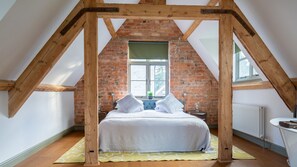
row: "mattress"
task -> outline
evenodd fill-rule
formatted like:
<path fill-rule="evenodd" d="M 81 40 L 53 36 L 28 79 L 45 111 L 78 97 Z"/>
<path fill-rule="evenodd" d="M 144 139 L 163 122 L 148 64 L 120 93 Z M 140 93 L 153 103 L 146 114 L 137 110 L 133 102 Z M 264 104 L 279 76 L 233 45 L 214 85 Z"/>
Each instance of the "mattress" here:
<path fill-rule="evenodd" d="M 173 114 L 169 113 L 156 112 L 155 110 L 145 110 L 141 112 L 133 113 L 122 113 L 115 110 L 109 112 L 105 119 L 99 124 L 99 145 L 101 151 L 106 152 L 116 152 L 120 151 L 125 152 L 146 152 L 185 151 L 204 151 L 210 149 L 210 133 L 207 124 L 202 120 L 194 116 L 181 112 Z"/>

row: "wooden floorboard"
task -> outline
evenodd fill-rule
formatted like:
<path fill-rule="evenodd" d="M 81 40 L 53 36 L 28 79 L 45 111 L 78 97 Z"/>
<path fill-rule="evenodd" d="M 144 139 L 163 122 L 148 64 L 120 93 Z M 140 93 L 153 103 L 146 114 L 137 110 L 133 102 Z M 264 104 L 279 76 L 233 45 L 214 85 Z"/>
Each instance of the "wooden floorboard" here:
<path fill-rule="evenodd" d="M 104 163 L 100 163 L 100 167 L 288 167 L 286 160 L 287 158 L 263 148 L 262 148 L 243 139 L 237 137 L 233 137 L 234 145 L 254 156 L 257 160 L 233 160 L 232 163 L 226 164 L 220 164 L 216 161 L 175 161 L 135 162 Z M 36 167 L 34 166 L 43 167 L 49 166 L 58 167 L 82 167 L 84 164 L 52 164 L 57 159 L 63 154 L 84 136 L 83 132 L 72 132 L 61 139 L 53 143 L 27 159 L 16 166 L 19 167 Z M 212 131 L 213 134 L 217 135 L 217 131 Z"/>

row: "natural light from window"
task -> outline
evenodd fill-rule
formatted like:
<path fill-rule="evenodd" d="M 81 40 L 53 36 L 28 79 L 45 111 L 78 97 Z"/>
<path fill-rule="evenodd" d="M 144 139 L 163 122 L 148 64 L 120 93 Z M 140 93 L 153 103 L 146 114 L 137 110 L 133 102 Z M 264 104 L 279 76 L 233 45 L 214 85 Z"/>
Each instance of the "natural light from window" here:
<path fill-rule="evenodd" d="M 247 81 L 255 80 L 260 79 L 259 75 L 250 63 L 246 56 L 244 54 L 239 48 L 236 43 L 235 45 L 234 62 L 235 69 L 234 70 L 234 82 Z"/>
<path fill-rule="evenodd" d="M 167 95 L 169 91 L 169 84 L 168 80 L 169 76 L 168 71 L 168 42 L 129 42 L 129 58 L 128 62 L 129 66 L 129 92 L 133 94 L 134 96 L 143 98 L 147 97 L 148 92 L 152 92 L 153 97 L 163 97 Z"/>

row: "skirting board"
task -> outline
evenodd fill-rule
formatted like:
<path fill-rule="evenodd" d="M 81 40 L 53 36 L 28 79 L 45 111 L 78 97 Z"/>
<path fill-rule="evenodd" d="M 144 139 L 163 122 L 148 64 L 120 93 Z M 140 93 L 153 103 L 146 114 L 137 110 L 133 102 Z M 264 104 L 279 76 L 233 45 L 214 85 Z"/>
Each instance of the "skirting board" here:
<path fill-rule="evenodd" d="M 262 147 L 270 150 L 279 154 L 283 156 L 288 157 L 287 154 L 287 153 L 285 148 L 275 144 L 263 140 L 250 135 L 244 133 L 236 130 L 233 130 L 234 135 L 238 136 L 253 143 L 258 145 Z"/>
<path fill-rule="evenodd" d="M 26 159 L 40 150 L 52 143 L 60 139 L 67 134 L 73 131 L 74 129 L 74 127 L 72 127 L 70 128 L 65 130 L 46 140 L 24 151 L 12 157 L 7 160 L 3 161 L 5 162 L 0 163 L 0 166 L 14 166 L 22 161 Z"/>

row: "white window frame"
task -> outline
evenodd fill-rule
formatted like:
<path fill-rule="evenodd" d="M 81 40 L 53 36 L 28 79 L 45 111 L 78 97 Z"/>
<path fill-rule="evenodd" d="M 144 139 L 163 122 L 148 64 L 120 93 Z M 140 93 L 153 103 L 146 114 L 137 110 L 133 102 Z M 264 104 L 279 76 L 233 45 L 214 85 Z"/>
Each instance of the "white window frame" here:
<path fill-rule="evenodd" d="M 253 75 L 253 72 L 254 68 L 251 64 L 250 62 L 249 67 L 249 76 L 243 77 L 239 77 L 239 73 L 240 67 L 239 65 L 241 61 L 247 60 L 249 61 L 245 55 L 244 55 L 245 57 L 244 58 L 240 58 L 240 54 L 243 54 L 241 50 L 240 52 L 236 53 L 234 53 L 235 65 L 235 70 L 234 75 L 235 73 L 235 78 L 234 82 L 239 82 L 252 81 L 259 80 L 261 79 L 259 75 L 260 74 Z"/>
<path fill-rule="evenodd" d="M 150 88 L 150 66 L 155 65 L 160 65 L 165 66 L 166 70 L 165 83 L 166 84 L 165 95 L 163 96 L 157 96 L 153 95 L 154 98 L 162 98 L 169 94 L 169 64 L 168 60 L 157 60 L 151 59 L 153 60 L 147 59 L 141 59 L 138 61 L 134 59 L 133 60 L 129 59 L 128 62 L 128 90 L 130 94 L 131 92 L 131 65 L 145 65 L 146 67 L 146 95 Z M 147 95 L 143 96 L 135 96 L 138 98 L 146 99 L 147 97 Z"/>

